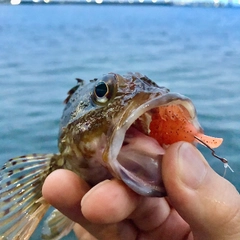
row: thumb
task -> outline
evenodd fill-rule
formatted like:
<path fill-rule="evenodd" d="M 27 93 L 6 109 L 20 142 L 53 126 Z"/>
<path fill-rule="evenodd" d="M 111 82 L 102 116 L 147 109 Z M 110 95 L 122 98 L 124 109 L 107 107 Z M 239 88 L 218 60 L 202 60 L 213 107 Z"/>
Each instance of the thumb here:
<path fill-rule="evenodd" d="M 232 239 L 240 239 L 240 198 L 239 194 L 233 185 L 225 179 L 213 171 L 199 151 L 191 144 L 183 142 L 179 142 L 169 147 L 163 159 L 162 171 L 163 179 L 169 198 L 170 203 L 190 226 L 192 230 L 195 239 L 209 239 L 213 240 Z"/>

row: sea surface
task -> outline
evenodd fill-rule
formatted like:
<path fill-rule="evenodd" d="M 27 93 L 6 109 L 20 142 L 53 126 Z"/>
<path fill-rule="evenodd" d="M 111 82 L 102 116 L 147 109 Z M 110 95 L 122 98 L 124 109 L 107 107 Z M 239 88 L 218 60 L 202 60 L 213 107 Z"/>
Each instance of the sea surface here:
<path fill-rule="evenodd" d="M 191 98 L 197 109 L 199 120 L 207 135 L 225 138 L 222 146 L 216 150 L 217 154 L 228 159 L 234 173 L 227 171 L 226 177 L 240 190 L 240 103 L 240 9 L 228 8 L 202 8 L 153 6 L 61 5 L 23 5 L 18 6 L 0 5 L 0 164 L 4 163 L 9 158 L 29 153 L 48 153 L 57 152 L 57 141 L 59 121 L 64 106 L 62 101 L 66 98 L 68 89 L 74 86 L 76 77 L 88 80 L 97 77 L 109 72 L 116 72 L 122 74 L 129 72 L 141 72 L 161 85 L 167 87 L 172 91 L 183 94 Z M 208 149 L 200 146 L 199 148 L 216 171 L 222 175 L 224 171 L 222 163 L 213 157 Z M 65 239 L 75 239 L 73 233 Z M 39 239 L 37 230 L 34 239 Z"/>

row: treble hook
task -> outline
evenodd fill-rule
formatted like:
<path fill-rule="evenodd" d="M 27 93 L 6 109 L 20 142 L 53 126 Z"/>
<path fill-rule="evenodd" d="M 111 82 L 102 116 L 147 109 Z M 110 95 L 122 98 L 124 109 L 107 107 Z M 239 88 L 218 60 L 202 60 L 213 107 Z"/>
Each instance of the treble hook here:
<path fill-rule="evenodd" d="M 228 168 L 233 172 L 234 172 L 232 168 L 229 166 L 228 161 L 226 158 L 223 158 L 219 156 L 214 152 L 216 151 L 212 149 L 209 145 L 204 142 L 199 138 L 196 136 L 193 137 L 197 140 L 210 150 L 211 150 L 213 156 L 223 162 L 225 170 L 224 173 L 224 177 L 226 173 L 226 169 Z"/>

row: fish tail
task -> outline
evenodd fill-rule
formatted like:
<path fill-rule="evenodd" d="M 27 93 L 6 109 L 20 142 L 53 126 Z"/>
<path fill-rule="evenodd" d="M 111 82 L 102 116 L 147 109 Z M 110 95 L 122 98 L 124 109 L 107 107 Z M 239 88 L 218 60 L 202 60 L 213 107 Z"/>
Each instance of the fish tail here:
<path fill-rule="evenodd" d="M 60 167 L 61 156 L 57 154 L 33 154 L 31 155 L 27 155 L 11 159 L 4 164 L 0 171 L 0 239 L 9 239 L 13 240 L 18 239 L 22 239 L 26 240 L 30 238 L 40 221 L 50 206 L 42 197 L 42 186 L 45 179 L 50 172 Z"/>
<path fill-rule="evenodd" d="M 67 235 L 72 229 L 75 223 L 71 220 L 65 216 L 60 212 L 59 212 L 56 208 L 46 220 L 44 223 L 43 229 L 42 232 L 42 239 L 45 240 L 58 240 Z"/>

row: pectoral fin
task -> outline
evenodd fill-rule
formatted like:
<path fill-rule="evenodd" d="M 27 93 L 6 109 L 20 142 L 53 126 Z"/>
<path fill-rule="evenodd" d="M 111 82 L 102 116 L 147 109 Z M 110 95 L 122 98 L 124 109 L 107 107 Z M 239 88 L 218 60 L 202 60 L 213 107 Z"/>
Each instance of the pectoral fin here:
<path fill-rule="evenodd" d="M 44 223 L 43 229 L 42 232 L 42 239 L 45 240 L 56 240 L 60 239 L 68 234 L 72 229 L 75 223 L 71 220 L 65 216 L 60 212 L 56 209 L 55 209 L 47 219 Z"/>
<path fill-rule="evenodd" d="M 0 238 L 5 239 L 22 239 L 26 240 L 29 239 L 50 205 L 42 198 L 42 186 L 45 179 L 49 173 L 60 167 L 56 164 L 61 156 L 54 154 L 34 154 L 11 159 L 6 162 L 0 170 Z"/>

